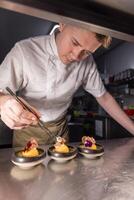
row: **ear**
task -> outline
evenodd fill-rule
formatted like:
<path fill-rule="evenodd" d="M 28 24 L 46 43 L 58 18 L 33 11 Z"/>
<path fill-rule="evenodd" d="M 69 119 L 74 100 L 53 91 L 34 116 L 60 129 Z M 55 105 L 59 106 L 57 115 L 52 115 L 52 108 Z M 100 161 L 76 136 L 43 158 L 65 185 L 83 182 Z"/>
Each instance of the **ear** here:
<path fill-rule="evenodd" d="M 59 31 L 62 32 L 65 26 L 65 24 L 61 23 L 59 23 Z"/>

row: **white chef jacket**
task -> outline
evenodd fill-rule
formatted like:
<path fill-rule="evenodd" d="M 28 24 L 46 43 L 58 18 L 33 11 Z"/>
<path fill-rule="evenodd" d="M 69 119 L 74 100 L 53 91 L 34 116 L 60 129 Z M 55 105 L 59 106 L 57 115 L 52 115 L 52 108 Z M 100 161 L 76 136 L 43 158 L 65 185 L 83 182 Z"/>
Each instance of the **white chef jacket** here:
<path fill-rule="evenodd" d="M 19 92 L 19 96 L 23 98 L 30 104 L 36 108 L 41 114 L 41 119 L 45 122 L 53 121 L 65 114 L 67 110 L 71 103 L 74 94 L 81 85 L 83 85 L 84 89 L 91 94 L 96 97 L 103 95 L 106 91 L 99 74 L 92 56 L 90 56 L 84 60 L 79 62 L 74 62 L 70 64 L 63 64 L 59 58 L 56 45 L 55 39 L 55 35 L 53 33 L 52 35 L 35 37 L 20 41 L 13 47 L 4 60 L 0 67 L 0 89 L 6 93 L 7 93 L 5 89 L 8 85 L 14 92 Z"/>

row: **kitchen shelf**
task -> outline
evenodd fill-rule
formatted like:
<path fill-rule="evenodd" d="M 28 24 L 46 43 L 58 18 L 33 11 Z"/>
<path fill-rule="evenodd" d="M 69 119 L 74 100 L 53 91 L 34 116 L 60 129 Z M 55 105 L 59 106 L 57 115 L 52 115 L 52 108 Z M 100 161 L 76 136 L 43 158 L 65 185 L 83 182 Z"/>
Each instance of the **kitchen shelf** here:
<path fill-rule="evenodd" d="M 130 78 L 132 79 L 126 80 L 121 80 L 111 83 L 106 84 L 106 87 L 115 87 L 123 85 L 129 85 L 129 88 L 134 88 L 134 77 Z"/>

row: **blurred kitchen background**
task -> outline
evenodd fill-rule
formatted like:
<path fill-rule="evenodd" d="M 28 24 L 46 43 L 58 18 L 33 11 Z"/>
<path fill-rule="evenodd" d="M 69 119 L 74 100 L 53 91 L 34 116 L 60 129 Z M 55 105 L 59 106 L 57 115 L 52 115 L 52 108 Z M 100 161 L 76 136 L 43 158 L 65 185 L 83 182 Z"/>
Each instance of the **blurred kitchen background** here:
<path fill-rule="evenodd" d="M 134 54 L 134 43 L 124 41 L 113 38 L 111 46 L 107 49 L 102 48 L 98 50 L 94 53 L 94 57 L 101 75 L 103 81 L 106 87 L 116 99 L 127 114 L 134 120 Z M 129 133 L 110 117 L 97 103 L 95 99 L 81 88 L 80 87 L 78 91 L 75 95 L 71 106 L 68 112 L 68 121 L 70 132 L 70 141 L 73 142 L 80 141 L 83 135 L 89 135 L 94 137 L 97 139 L 107 139 L 125 137 L 132 137 L 130 133 Z M 55 25 L 56 23 L 19 13 L 0 8 L 0 64 L 6 55 L 17 41 L 30 37 L 49 34 Z M 6 127 L 2 121 L 0 123 L 0 147 L 10 147 L 12 142 L 12 130 Z"/>

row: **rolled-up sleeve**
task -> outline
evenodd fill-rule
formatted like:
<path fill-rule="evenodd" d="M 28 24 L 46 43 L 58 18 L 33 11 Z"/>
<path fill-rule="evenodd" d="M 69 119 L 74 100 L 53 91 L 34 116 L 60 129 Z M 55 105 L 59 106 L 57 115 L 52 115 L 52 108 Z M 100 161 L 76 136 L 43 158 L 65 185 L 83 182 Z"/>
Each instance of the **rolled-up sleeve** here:
<path fill-rule="evenodd" d="M 103 95 L 106 91 L 106 89 L 102 81 L 99 73 L 97 69 L 96 64 L 93 58 L 91 57 L 87 60 L 86 64 L 86 68 L 84 77 L 83 86 L 86 91 L 90 93 L 95 97 L 99 97 Z"/>

